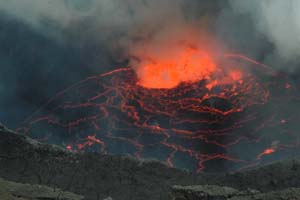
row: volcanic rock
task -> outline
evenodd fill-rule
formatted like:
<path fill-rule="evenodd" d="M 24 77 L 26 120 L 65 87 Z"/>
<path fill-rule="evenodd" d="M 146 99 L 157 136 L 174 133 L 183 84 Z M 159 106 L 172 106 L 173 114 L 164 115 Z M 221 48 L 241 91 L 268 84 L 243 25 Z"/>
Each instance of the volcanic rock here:
<path fill-rule="evenodd" d="M 128 156 L 106 155 L 95 153 L 74 153 L 57 146 L 40 143 L 23 135 L 19 135 L 8 129 L 0 125 L 0 177 L 7 180 L 21 183 L 45 185 L 55 188 L 60 188 L 64 191 L 70 191 L 83 196 L 88 200 L 93 200 L 106 199 L 108 196 L 115 200 L 167 200 L 173 185 L 215 185 L 220 187 L 227 186 L 225 191 L 248 191 L 248 187 L 262 192 L 261 194 L 271 194 L 281 192 L 280 195 L 285 194 L 297 193 L 299 189 L 291 189 L 300 187 L 300 161 L 296 159 L 288 160 L 275 163 L 269 165 L 235 173 L 227 174 L 210 174 L 202 173 L 198 175 L 177 169 L 171 168 L 160 162 L 156 161 L 138 160 Z"/>
<path fill-rule="evenodd" d="M 172 193 L 170 197 L 171 200 L 296 200 L 300 199 L 300 188 L 291 188 L 280 191 L 272 192 L 262 193 L 256 190 L 249 189 L 246 191 L 241 191 L 228 187 L 222 186 L 224 187 L 213 185 L 196 185 L 194 186 L 174 186 L 172 189 Z"/>
<path fill-rule="evenodd" d="M 164 164 L 156 161 L 140 161 L 131 157 L 125 156 L 102 155 L 97 153 L 74 153 L 57 146 L 41 143 L 22 135 L 19 135 L 3 127 L 0 132 L 0 176 L 8 180 L 24 183 L 46 185 L 52 187 L 57 187 L 82 195 L 88 200 L 104 199 L 110 197 L 115 200 L 126 200 L 167 199 L 168 193 L 170 186 L 177 184 L 196 184 L 197 176 L 187 172 L 171 168 Z"/>
<path fill-rule="evenodd" d="M 23 184 L 7 181 L 4 180 L 0 178 L 0 199 L 3 200 L 44 200 L 42 199 L 49 200 L 81 200 L 84 198 L 81 196 L 79 196 L 69 192 L 65 192 L 59 189 L 55 188 L 55 189 L 44 186 L 39 185 L 35 185 Z"/>

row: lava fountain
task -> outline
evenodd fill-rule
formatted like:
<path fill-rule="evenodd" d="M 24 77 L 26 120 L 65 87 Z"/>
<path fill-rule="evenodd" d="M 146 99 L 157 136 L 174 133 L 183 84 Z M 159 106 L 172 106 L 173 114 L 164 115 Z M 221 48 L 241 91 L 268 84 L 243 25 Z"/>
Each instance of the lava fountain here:
<path fill-rule="evenodd" d="M 185 168 L 194 172 L 227 170 L 231 171 L 277 159 L 270 155 L 283 154 L 288 154 L 298 148 L 296 129 L 291 131 L 285 124 L 295 122 L 297 113 L 291 116 L 289 110 L 285 108 L 286 101 L 282 101 L 282 95 L 288 96 L 290 103 L 298 105 L 298 95 L 296 87 L 289 83 L 287 77 L 276 73 L 266 66 L 243 55 L 235 54 L 215 54 L 209 46 L 206 38 L 202 43 L 193 39 L 179 41 L 176 37 L 164 38 L 163 40 L 144 42 L 131 49 L 131 68 L 121 68 L 83 80 L 59 93 L 43 106 L 27 120 L 23 128 L 17 129 L 21 133 L 26 134 L 34 138 L 63 146 L 70 151 L 94 151 L 104 154 L 129 154 L 139 158 L 148 158 L 160 160 L 174 167 Z M 273 88 L 283 88 L 279 94 Z M 156 43 L 160 43 L 160 48 L 154 48 Z"/>

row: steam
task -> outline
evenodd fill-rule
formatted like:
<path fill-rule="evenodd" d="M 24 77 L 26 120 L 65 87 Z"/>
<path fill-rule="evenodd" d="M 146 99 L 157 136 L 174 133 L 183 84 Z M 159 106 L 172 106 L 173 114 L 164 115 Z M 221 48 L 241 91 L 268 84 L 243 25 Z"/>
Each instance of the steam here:
<path fill-rule="evenodd" d="M 6 14 L 10 16 L 15 17 L 32 26 L 36 28 L 40 28 L 41 26 L 46 25 L 44 20 L 48 21 L 52 21 L 62 26 L 65 26 L 71 23 L 72 20 L 80 16 L 78 12 L 74 12 L 74 11 L 65 1 L 55 0 L 40 0 L 42 1 L 34 0 L 23 0 L 25 1 L 13 0 L 9 1 L 1 0 L 0 3 L 0 10 Z"/>
<path fill-rule="evenodd" d="M 162 32 L 172 35 L 172 29 L 184 26 L 197 18 L 201 18 L 205 12 L 216 11 L 216 8 L 221 6 L 227 12 L 247 15 L 252 21 L 256 30 L 249 30 L 247 31 L 258 32 L 264 35 L 266 39 L 274 45 L 276 49 L 275 54 L 288 61 L 296 60 L 300 55 L 300 16 L 299 12 L 300 6 L 300 0 L 289 0 L 285 1 L 279 0 L 229 0 L 230 9 L 223 3 L 212 1 L 202 1 L 198 3 L 195 1 L 171 0 L 146 0 L 142 1 L 134 0 L 28 0 L 0 0 L 0 12 L 18 19 L 46 35 L 61 37 L 67 32 L 84 37 L 92 37 L 96 40 L 100 40 L 109 42 L 108 46 L 115 49 L 122 48 L 126 51 L 137 41 L 149 38 L 155 40 L 156 34 L 161 36 Z M 231 22 L 224 20 L 222 26 L 228 27 Z M 238 22 L 234 26 L 241 26 L 242 22 Z M 212 15 L 218 16 L 219 12 Z M 254 51 L 260 51 L 259 47 Z"/>
<path fill-rule="evenodd" d="M 283 59 L 293 61 L 300 57 L 300 15 L 299 11 L 300 7 L 300 0 L 288 0 L 284 1 L 280 0 L 242 0 L 244 1 L 236 0 L 232 0 L 230 1 L 233 11 L 235 12 L 249 15 L 255 25 L 256 29 L 266 37 L 276 48 L 277 54 Z"/>
<path fill-rule="evenodd" d="M 12 0 L 8 1 L 4 0 L 0 0 L 0 11 L 10 16 L 17 18 L 45 35 L 59 37 L 65 37 L 71 34 L 82 37 L 93 37 L 95 41 L 99 40 L 107 42 L 110 49 L 124 49 L 123 56 L 125 56 L 135 43 L 144 40 L 151 40 L 155 41 L 158 36 L 172 34 L 182 27 L 182 29 L 189 24 L 193 15 L 198 15 L 199 10 L 192 10 L 191 8 L 197 5 L 196 1 L 187 2 L 183 0 L 147 0 L 143 1 L 137 0 L 41 0 Z M 216 3 L 203 3 L 203 9 Z"/>
<path fill-rule="evenodd" d="M 155 24 L 156 28 L 167 21 L 169 24 L 176 23 L 182 15 L 179 10 L 181 0 L 167 0 L 161 1 L 157 0 L 149 1 L 125 0 L 87 0 L 83 1 L 79 0 L 25 0 L 21 1 L 17 0 L 12 0 L 8 1 L 4 0 L 0 0 L 0 11 L 10 16 L 12 16 L 26 23 L 31 26 L 40 30 L 47 28 L 49 25 L 53 24 L 60 29 L 68 29 L 73 26 L 78 25 L 83 22 L 93 26 L 94 31 L 100 31 L 96 34 L 101 35 L 101 31 L 113 33 L 114 31 L 124 29 L 130 30 L 133 26 L 140 31 L 152 29 Z"/>
<path fill-rule="evenodd" d="M 169 54 L 170 56 L 178 54 L 176 48 L 165 41 L 172 40 L 172 43 L 177 43 L 184 40 L 192 40 L 186 43 L 194 43 L 198 42 L 196 38 L 201 36 L 200 27 L 203 31 L 203 24 L 198 20 L 192 19 L 193 13 L 186 14 L 186 9 L 190 10 L 191 5 L 182 0 L 149 0 L 145 1 L 135 0 L 89 0 L 84 2 L 77 0 L 22 0 L 24 1 L 14 0 L 8 1 L 0 0 L 0 9 L 10 15 L 22 20 L 29 25 L 44 34 L 59 37 L 65 37 L 64 33 L 76 35 L 82 38 L 92 36 L 96 42 L 101 40 L 111 51 L 116 60 L 123 61 L 129 60 L 131 66 L 136 70 L 139 66 L 137 59 L 142 60 L 144 55 L 143 51 L 147 51 L 147 56 L 156 58 L 158 54 Z M 194 32 L 200 32 L 191 34 L 191 26 Z"/>

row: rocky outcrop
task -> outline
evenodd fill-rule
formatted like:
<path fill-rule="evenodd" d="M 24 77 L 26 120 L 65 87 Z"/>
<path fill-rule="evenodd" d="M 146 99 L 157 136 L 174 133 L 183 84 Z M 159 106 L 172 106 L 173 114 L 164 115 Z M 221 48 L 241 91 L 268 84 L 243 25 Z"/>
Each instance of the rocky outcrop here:
<path fill-rule="evenodd" d="M 174 200 L 225 200 L 233 196 L 236 196 L 240 194 L 240 191 L 237 190 L 229 187 L 224 187 L 212 185 L 197 185 L 195 186 L 175 186 L 172 188 L 172 192 L 171 199 Z"/>
<path fill-rule="evenodd" d="M 170 200 L 300 200 L 300 188 L 291 188 L 280 191 L 263 193 L 256 190 L 250 189 L 244 191 L 240 191 L 229 187 L 212 185 L 197 185 L 193 186 L 175 186 L 172 188 L 172 192 L 170 196 Z"/>
<path fill-rule="evenodd" d="M 81 200 L 84 198 L 81 196 L 79 196 L 69 192 L 65 192 L 59 189 L 55 188 L 45 187 L 47 186 L 35 185 L 23 184 L 7 181 L 4 180 L 0 178 L 0 199 L 3 200 Z"/>
<path fill-rule="evenodd" d="M 46 185 L 52 188 L 60 188 L 64 191 L 69 191 L 83 196 L 88 200 L 101 200 L 105 199 L 122 200 L 168 200 L 172 186 L 177 185 L 215 185 L 220 187 L 233 188 L 239 192 L 248 191 L 248 187 L 253 189 L 251 191 L 259 190 L 261 195 L 273 194 L 273 192 L 285 192 L 288 194 L 296 188 L 300 187 L 300 161 L 296 159 L 279 162 L 266 166 L 230 174 L 207 174 L 203 173 L 199 175 L 192 174 L 185 171 L 171 168 L 164 164 L 156 161 L 144 161 L 125 156 L 102 155 L 97 153 L 73 153 L 56 146 L 40 143 L 25 136 L 19 135 L 0 125 L 0 177 L 10 181 L 32 184 Z"/>
<path fill-rule="evenodd" d="M 0 176 L 8 180 L 24 183 L 46 185 L 52 187 L 56 187 L 82 195 L 88 200 L 102 200 L 110 197 L 114 200 L 144 200 L 167 199 L 169 190 L 172 185 L 179 184 L 192 184 L 197 183 L 197 176 L 180 170 L 170 168 L 165 164 L 155 161 L 140 161 L 131 157 L 123 156 L 102 155 L 95 153 L 88 153 L 84 154 L 78 153 L 73 153 L 56 146 L 45 144 L 32 140 L 25 136 L 15 134 L 14 132 L 2 127 L 0 130 Z"/>

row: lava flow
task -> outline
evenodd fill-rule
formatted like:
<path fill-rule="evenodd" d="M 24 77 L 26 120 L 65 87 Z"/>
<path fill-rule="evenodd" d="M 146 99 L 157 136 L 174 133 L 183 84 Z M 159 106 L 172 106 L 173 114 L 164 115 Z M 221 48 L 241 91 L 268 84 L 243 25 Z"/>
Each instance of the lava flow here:
<path fill-rule="evenodd" d="M 291 111 L 286 107 L 287 103 L 297 106 L 299 103 L 295 86 L 290 83 L 288 89 L 286 85 L 288 80 L 285 76 L 277 77 L 268 67 L 242 55 L 234 54 L 225 55 L 216 61 L 210 54 L 195 47 L 185 46 L 171 59 L 164 57 L 161 61 L 155 57 L 150 57 L 140 63 L 138 68 L 122 68 L 84 80 L 59 93 L 46 104 L 28 120 L 26 126 L 17 130 L 34 138 L 46 140 L 50 143 L 61 145 L 71 151 L 95 151 L 100 153 L 119 154 L 128 154 L 141 158 L 151 158 L 165 162 L 170 166 L 188 169 L 195 172 L 205 171 L 234 170 L 274 160 L 280 155 L 288 155 L 298 147 L 297 138 L 297 129 L 291 124 L 296 123 L 297 113 L 291 115 Z"/>

